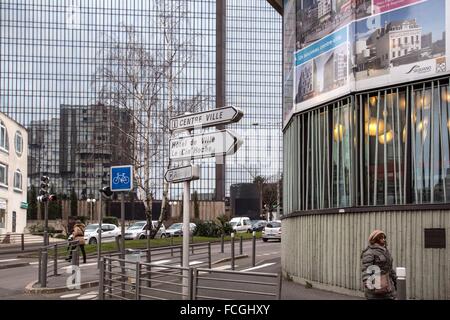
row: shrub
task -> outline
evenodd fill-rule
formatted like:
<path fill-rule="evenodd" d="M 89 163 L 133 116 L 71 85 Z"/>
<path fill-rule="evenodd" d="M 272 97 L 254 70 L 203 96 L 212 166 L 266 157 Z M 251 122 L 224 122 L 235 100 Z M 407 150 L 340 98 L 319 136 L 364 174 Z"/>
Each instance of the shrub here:
<path fill-rule="evenodd" d="M 232 227 L 229 222 L 229 217 L 225 215 L 221 215 L 216 218 L 216 223 L 219 229 L 219 235 L 223 234 L 225 235 L 229 235 L 233 231 Z"/>
<path fill-rule="evenodd" d="M 38 224 L 34 225 L 33 225 L 28 228 L 31 234 L 35 235 L 39 235 L 44 233 L 44 225 Z M 56 229 L 54 227 L 50 226 L 48 228 L 48 233 L 51 234 L 59 232 L 62 232 L 60 231 L 56 231 Z"/>
<path fill-rule="evenodd" d="M 60 239 L 67 239 L 67 236 L 61 233 L 57 234 L 53 237 L 55 238 Z"/>
<path fill-rule="evenodd" d="M 107 216 L 103 218 L 102 222 L 104 223 L 113 224 L 117 226 L 119 226 L 119 222 L 117 217 L 111 216 Z"/>
<path fill-rule="evenodd" d="M 220 229 L 218 225 L 213 221 L 197 221 L 196 226 L 194 233 L 195 236 L 214 237 L 218 237 L 220 234 Z"/>

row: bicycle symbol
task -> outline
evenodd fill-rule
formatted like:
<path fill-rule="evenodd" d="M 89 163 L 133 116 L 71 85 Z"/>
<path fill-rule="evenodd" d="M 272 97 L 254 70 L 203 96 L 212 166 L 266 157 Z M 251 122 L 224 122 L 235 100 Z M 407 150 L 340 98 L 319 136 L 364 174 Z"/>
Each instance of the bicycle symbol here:
<path fill-rule="evenodd" d="M 126 175 L 125 177 L 125 173 L 117 173 L 117 176 L 113 178 L 113 183 L 116 184 L 127 184 L 129 183 L 129 179 Z"/>

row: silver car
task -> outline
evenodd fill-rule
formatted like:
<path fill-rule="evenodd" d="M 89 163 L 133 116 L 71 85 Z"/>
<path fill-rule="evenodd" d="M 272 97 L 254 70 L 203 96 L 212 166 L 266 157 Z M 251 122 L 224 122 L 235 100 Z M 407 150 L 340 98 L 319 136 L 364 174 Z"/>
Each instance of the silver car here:
<path fill-rule="evenodd" d="M 121 235 L 121 230 L 115 224 L 110 224 L 102 223 L 102 242 L 114 242 L 116 237 Z M 90 224 L 85 227 L 84 239 L 87 244 L 98 244 L 98 236 L 99 224 Z"/>
<path fill-rule="evenodd" d="M 168 237 L 172 237 L 183 236 L 183 223 L 175 223 L 170 226 L 170 227 L 166 229 L 166 234 Z M 192 235 L 195 230 L 196 226 L 196 224 L 194 223 L 190 223 L 190 235 Z"/>
<path fill-rule="evenodd" d="M 125 232 L 124 239 L 129 240 L 145 239 L 148 231 L 147 230 L 147 221 L 143 220 L 145 221 L 138 221 L 133 224 L 125 230 Z M 155 237 L 156 238 L 165 238 L 166 236 L 166 230 L 164 224 L 161 224 L 161 226 L 158 232 Z M 158 225 L 158 221 L 154 220 L 156 221 L 152 221 L 153 229 L 156 229 L 157 223 Z"/>
<path fill-rule="evenodd" d="M 278 221 L 274 221 L 268 222 L 262 232 L 262 238 L 264 242 L 266 242 L 270 239 L 273 239 L 281 241 L 281 221 L 276 220 Z"/>

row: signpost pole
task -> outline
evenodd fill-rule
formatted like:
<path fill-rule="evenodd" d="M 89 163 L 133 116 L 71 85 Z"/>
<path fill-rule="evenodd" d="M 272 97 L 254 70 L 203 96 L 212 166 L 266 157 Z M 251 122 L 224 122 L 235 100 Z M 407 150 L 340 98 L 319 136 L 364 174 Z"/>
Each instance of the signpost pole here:
<path fill-rule="evenodd" d="M 125 257 L 125 241 L 124 237 L 125 233 L 125 192 L 122 192 L 121 195 L 122 195 L 121 200 L 121 252 L 123 257 L 121 258 L 124 259 Z"/>
<path fill-rule="evenodd" d="M 98 232 L 97 251 L 97 267 L 100 268 L 101 266 L 101 255 L 102 235 L 102 221 L 103 217 L 102 202 L 102 194 L 100 191 L 99 198 L 99 205 L 100 209 L 99 216 L 99 222 L 98 220 L 99 225 Z"/>
<path fill-rule="evenodd" d="M 190 231 L 189 227 L 190 217 L 190 181 L 185 181 L 184 184 L 183 209 L 183 255 L 182 268 L 189 268 L 189 235 Z M 183 272 L 183 299 L 189 299 L 188 294 L 189 287 L 188 280 L 188 270 L 184 269 Z"/>

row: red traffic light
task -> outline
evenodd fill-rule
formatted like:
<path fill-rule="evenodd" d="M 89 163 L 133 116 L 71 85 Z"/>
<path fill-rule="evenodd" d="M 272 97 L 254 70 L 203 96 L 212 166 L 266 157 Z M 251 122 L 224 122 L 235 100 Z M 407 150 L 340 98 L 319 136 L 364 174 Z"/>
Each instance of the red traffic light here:
<path fill-rule="evenodd" d="M 57 196 L 55 195 L 49 195 L 48 200 L 51 201 L 56 201 L 57 200 Z"/>

